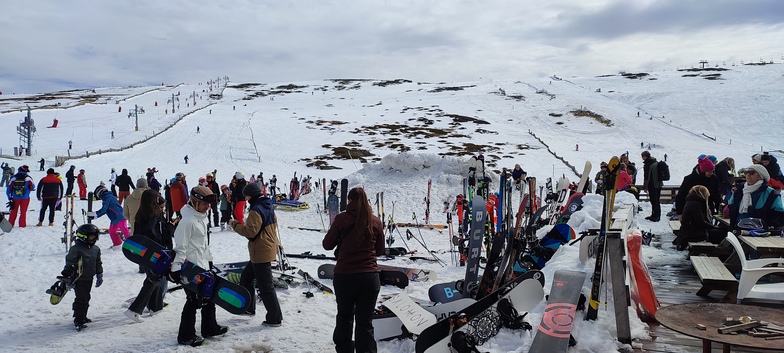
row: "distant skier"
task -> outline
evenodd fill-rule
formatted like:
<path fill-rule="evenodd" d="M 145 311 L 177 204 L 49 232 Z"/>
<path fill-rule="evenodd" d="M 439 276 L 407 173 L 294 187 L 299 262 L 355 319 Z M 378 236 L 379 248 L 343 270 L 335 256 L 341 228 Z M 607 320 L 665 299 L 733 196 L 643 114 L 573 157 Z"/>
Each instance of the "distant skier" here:
<path fill-rule="evenodd" d="M 45 170 L 44 168 L 45 164 L 45 160 L 46 159 L 42 158 L 39 160 L 40 168 L 39 166 L 39 171 L 43 171 Z"/>
<path fill-rule="evenodd" d="M 74 175 L 75 167 L 74 165 L 71 165 L 69 169 L 66 173 L 67 188 L 66 189 L 65 195 L 72 195 L 73 193 L 73 188 L 75 179 L 76 181 L 76 176 Z"/>
<path fill-rule="evenodd" d="M 189 159 L 188 155 L 185 155 L 184 160 L 185 164 L 188 164 Z"/>
<path fill-rule="evenodd" d="M 72 140 L 69 140 L 68 143 L 68 149 L 71 150 L 72 148 Z"/>
<path fill-rule="evenodd" d="M 9 163 L 2 163 L 0 166 L 2 169 L 2 179 L 0 182 L 0 187 L 6 186 L 9 185 L 9 181 L 13 170 L 14 169 L 7 164 Z"/>
<path fill-rule="evenodd" d="M 200 133 L 200 128 L 201 127 L 197 126 L 197 133 Z"/>
<path fill-rule="evenodd" d="M 575 151 L 579 151 L 579 144 L 576 144 L 575 149 Z"/>

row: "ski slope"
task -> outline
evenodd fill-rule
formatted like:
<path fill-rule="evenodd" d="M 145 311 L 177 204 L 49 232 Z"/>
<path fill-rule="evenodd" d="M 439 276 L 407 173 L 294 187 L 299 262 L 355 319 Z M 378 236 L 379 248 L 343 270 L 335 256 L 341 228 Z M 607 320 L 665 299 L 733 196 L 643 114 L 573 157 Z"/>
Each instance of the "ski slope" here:
<path fill-rule="evenodd" d="M 543 186 L 545 177 L 579 178 L 565 163 L 555 157 L 532 133 L 580 172 L 586 159 L 595 165 L 627 150 L 640 168 L 639 154 L 651 144 L 651 154 L 658 159 L 666 153 L 675 185 L 694 166 L 700 153 L 733 158 L 740 169 L 762 148 L 781 157 L 784 65 L 760 66 L 732 66 L 721 72 L 653 72 L 639 80 L 621 76 L 518 79 L 450 83 L 373 80 L 334 80 L 270 83 L 229 83 L 227 87 L 210 89 L 205 83 L 184 83 L 171 86 L 112 88 L 58 93 L 54 99 L 40 99 L 40 95 L 0 96 L 0 160 L 16 167 L 27 163 L 36 182 L 45 175 L 37 169 L 40 158 L 63 175 L 70 164 L 86 171 L 90 191 L 101 181 L 108 182 L 111 168 L 128 170 L 134 180 L 155 166 L 161 181 L 183 171 L 192 187 L 200 176 L 217 169 L 217 182 L 227 185 L 233 173 L 277 175 L 279 187 L 286 188 L 293 174 L 330 179 L 348 178 L 350 186 L 363 186 L 371 196 L 385 192 L 385 213 L 397 222 L 423 221 L 428 179 L 432 179 L 431 222 L 444 224 L 443 203 L 461 192 L 467 157 L 483 152 L 490 173 L 519 164 Z M 58 306 L 49 305 L 45 292 L 64 265 L 62 214 L 58 211 L 54 227 L 35 227 L 40 205 L 32 199 L 25 227 L 0 236 L 0 242 L 8 251 L 0 260 L 0 278 L 6 285 L 0 304 L 0 351 L 34 351 L 63 349 L 90 352 L 148 351 L 153 352 L 189 351 L 176 345 L 176 330 L 185 294 L 178 291 L 167 296 L 168 307 L 160 314 L 135 325 L 123 315 L 125 300 L 137 294 L 143 278 L 119 251 L 111 251 L 107 235 L 100 239 L 106 276 L 104 286 L 93 289 L 89 317 L 95 320 L 87 332 L 76 334 L 72 327 L 71 294 Z M 312 298 L 305 298 L 306 285 L 278 291 L 284 315 L 283 328 L 262 328 L 263 317 L 236 317 L 218 310 L 218 322 L 231 327 L 226 336 L 209 340 L 199 351 L 313 352 L 334 350 L 331 340 L 335 311 L 334 298 L 318 293 Z M 321 252 L 321 233 L 288 228 L 293 227 L 322 228 L 328 216 L 317 211 L 324 207 L 320 188 L 303 198 L 312 208 L 298 212 L 278 212 L 280 232 L 287 253 Z M 614 341 L 612 307 L 595 322 L 577 322 L 574 331 L 581 352 L 610 352 L 624 347 Z M 211 248 L 218 263 L 247 260 L 246 241 L 229 230 L 213 232 Z M 529 333 L 503 330 L 479 350 L 494 352 L 526 352 L 532 338 Z M 8 156 L 19 143 L 16 128 L 29 103 L 37 128 L 30 157 Z M 434 269 L 442 282 L 462 278 L 465 268 L 395 259 L 388 264 Z M 593 270 L 576 262 L 577 250 L 567 247 L 544 269 L 549 282 L 556 269 Z M 660 249 L 646 246 L 644 255 L 653 265 L 685 261 L 665 242 Z M 450 247 L 446 232 L 421 230 L 429 249 L 443 252 Z M 598 219 L 596 201 L 586 196 L 586 208 L 577 227 L 587 228 Z M 414 352 L 413 340 L 379 343 L 380 352 Z M 426 298 L 430 283 L 412 283 L 404 291 L 412 297 Z M 611 120 L 612 127 L 569 112 L 582 108 Z M 652 223 L 639 219 L 639 226 L 658 234 L 669 234 L 666 222 Z M 314 275 L 321 261 L 292 259 L 293 264 Z M 89 157 L 71 159 L 55 168 L 55 156 L 68 156 L 68 141 L 73 141 L 72 156 L 89 153 Z M 135 106 L 144 107 L 137 132 L 127 112 Z M 646 324 L 633 320 L 633 337 L 646 338 Z M 544 302 L 527 317 L 534 326 L 540 321 Z M 339 159 L 334 147 L 349 147 L 352 158 Z M 721 80 L 682 76 L 721 73 Z M 382 287 L 382 295 L 400 292 L 396 287 Z M 425 253 L 421 245 L 411 239 L 406 245 Z M 320 161 L 334 170 L 306 166 Z M 437 253 L 441 259 L 450 264 L 450 253 Z M 83 102 L 88 95 L 99 95 L 91 104 Z M 96 220 L 98 226 L 108 227 L 107 218 Z M 171 96 L 180 107 L 171 112 Z M 47 128 L 55 118 L 59 120 L 58 128 Z M 77 200 L 77 213 L 87 205 Z M 641 214 L 650 214 L 647 202 Z M 393 246 L 403 246 L 400 236 Z M 362 149 L 373 154 L 363 157 Z"/>

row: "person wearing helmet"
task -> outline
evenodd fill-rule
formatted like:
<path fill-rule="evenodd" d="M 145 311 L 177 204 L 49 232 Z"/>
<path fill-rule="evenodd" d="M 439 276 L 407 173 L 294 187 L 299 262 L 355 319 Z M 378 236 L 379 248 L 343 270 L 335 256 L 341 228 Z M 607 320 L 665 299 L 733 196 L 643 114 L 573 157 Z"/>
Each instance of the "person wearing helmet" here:
<path fill-rule="evenodd" d="M 103 272 L 100 249 L 96 244 L 99 238 L 100 231 L 95 225 L 87 223 L 80 226 L 76 229 L 76 240 L 66 256 L 65 261 L 65 266 L 61 273 L 63 277 L 71 279 L 71 285 L 75 293 L 75 298 L 72 307 L 75 327 L 80 330 L 86 326 L 91 321 L 87 316 L 90 298 L 90 294 L 94 277 L 96 278 L 95 285 L 96 288 L 101 286 L 103 282 Z"/>
<path fill-rule="evenodd" d="M 600 171 L 596 173 L 594 180 L 596 187 L 596 193 L 600 195 L 604 195 L 604 189 L 603 182 L 607 179 L 608 175 L 608 164 L 603 160 L 600 165 Z"/>
<path fill-rule="evenodd" d="M 92 218 L 97 218 L 102 216 L 105 214 L 110 220 L 110 226 L 108 232 L 112 240 L 113 245 L 109 249 L 115 250 L 122 246 L 123 239 L 130 237 L 129 230 L 127 226 L 127 220 L 123 213 L 123 209 L 122 207 L 112 193 L 101 183 L 94 191 L 94 196 L 102 201 L 102 208 L 95 212 L 90 211 L 87 215 Z M 124 237 L 118 236 L 118 230 L 122 233 Z"/>
<path fill-rule="evenodd" d="M 241 273 L 240 284 L 251 293 L 250 307 L 247 314 L 255 315 L 256 303 L 254 285 L 254 279 L 259 292 L 260 296 L 266 310 L 266 315 L 262 326 L 280 327 L 282 320 L 282 313 L 274 287 L 271 266 L 271 262 L 276 259 L 279 243 L 277 231 L 277 222 L 272 201 L 267 197 L 262 195 L 262 191 L 257 183 L 249 183 L 243 190 L 244 199 L 250 204 L 249 214 L 244 224 L 234 220 L 229 220 L 229 225 L 235 232 L 248 239 L 248 248 L 250 260 Z"/>
<path fill-rule="evenodd" d="M 219 219 L 218 200 L 217 200 L 211 204 L 211 215 L 208 215 L 209 227 L 217 227 L 219 224 Z M 221 195 L 221 190 L 219 186 L 215 180 L 213 173 L 206 173 L 206 182 L 205 186 L 211 190 L 215 195 Z"/>
<path fill-rule="evenodd" d="M 222 231 L 226 229 L 227 222 L 231 219 L 231 215 L 233 208 L 230 201 L 230 188 L 226 184 L 222 184 L 220 188 L 221 191 L 219 199 L 220 199 L 220 205 L 219 207 L 221 215 L 220 224 Z"/>
<path fill-rule="evenodd" d="M 190 201 L 181 210 L 182 217 L 174 233 L 175 245 L 174 250 L 176 254 L 172 264 L 172 271 L 169 276 L 175 281 L 180 278 L 179 272 L 186 261 L 205 269 L 210 269 L 213 259 L 208 242 L 207 212 L 216 197 L 209 188 L 202 186 L 195 186 L 190 193 Z M 216 313 L 215 304 L 211 302 L 203 302 L 202 298 L 192 291 L 186 291 L 187 298 L 182 310 L 177 340 L 182 345 L 198 346 L 203 344 L 204 338 L 197 335 L 195 330 L 196 318 L 196 311 L 201 309 L 201 333 L 203 337 L 210 337 L 222 335 L 228 331 L 228 327 L 219 325 L 216 320 Z"/>
<path fill-rule="evenodd" d="M 81 169 L 77 177 L 77 182 L 79 189 L 79 194 L 80 200 L 87 200 L 87 185 L 85 171 L 84 169 Z"/>
<path fill-rule="evenodd" d="M 180 212 L 183 207 L 188 201 L 188 192 L 185 173 L 179 172 L 175 176 L 174 180 L 169 186 L 170 190 L 169 190 L 172 207 L 172 212 L 176 213 L 178 216 L 182 216 Z"/>

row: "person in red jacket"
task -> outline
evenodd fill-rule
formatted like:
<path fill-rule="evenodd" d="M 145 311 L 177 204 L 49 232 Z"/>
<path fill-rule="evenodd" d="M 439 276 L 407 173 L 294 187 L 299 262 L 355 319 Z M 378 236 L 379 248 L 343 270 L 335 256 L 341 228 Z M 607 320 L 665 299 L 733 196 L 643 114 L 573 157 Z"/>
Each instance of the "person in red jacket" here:
<path fill-rule="evenodd" d="M 184 173 L 178 172 L 175 177 L 174 181 L 170 185 L 170 190 L 172 209 L 178 216 L 182 216 L 180 212 L 183 206 L 187 204 L 188 200 L 188 191 Z"/>
<path fill-rule="evenodd" d="M 377 297 L 380 290 L 380 280 L 376 257 L 385 253 L 383 229 L 381 220 L 373 214 L 367 195 L 362 188 L 352 188 L 347 195 L 348 202 L 346 212 L 340 214 L 336 217 L 322 243 L 324 249 L 329 250 L 336 248 L 337 263 L 334 269 L 334 284 L 337 307 L 336 326 L 332 337 L 338 352 L 376 352 L 377 348 L 374 333 L 372 319 Z M 353 332 L 355 344 L 351 341 Z"/>
<path fill-rule="evenodd" d="M 77 177 L 77 182 L 79 189 L 79 194 L 80 200 L 87 200 L 87 184 L 86 180 L 85 171 L 84 169 L 81 169 Z"/>
<path fill-rule="evenodd" d="M 57 176 L 53 168 L 49 168 L 47 171 L 47 175 L 39 181 L 37 189 L 37 199 L 42 202 L 41 208 L 39 214 L 39 221 L 36 226 L 42 226 L 45 214 L 47 209 L 49 210 L 49 225 L 50 227 L 54 226 L 54 217 L 55 207 L 58 201 L 62 198 L 64 189 L 61 181 Z"/>

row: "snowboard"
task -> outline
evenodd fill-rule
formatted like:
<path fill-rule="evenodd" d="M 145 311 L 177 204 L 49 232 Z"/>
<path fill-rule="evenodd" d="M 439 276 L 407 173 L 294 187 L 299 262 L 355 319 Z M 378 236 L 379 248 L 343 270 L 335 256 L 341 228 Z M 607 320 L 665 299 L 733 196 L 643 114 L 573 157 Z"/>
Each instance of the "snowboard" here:
<path fill-rule="evenodd" d="M 501 298 L 509 298 L 519 313 L 529 310 L 542 301 L 544 293 L 540 282 L 534 279 L 519 277 L 504 285 L 497 290 L 471 305 L 440 321 L 424 330 L 419 336 L 416 342 L 416 353 L 451 353 L 450 342 L 450 337 L 459 321 L 463 319 L 468 323 L 462 327 L 469 328 L 471 321 L 487 310 L 493 308 Z"/>
<path fill-rule="evenodd" d="M 433 285 L 428 291 L 429 298 L 432 302 L 441 303 L 446 303 L 458 300 L 463 298 L 460 290 L 462 287 L 462 281 L 454 281 Z M 543 287 L 545 283 L 545 276 L 540 270 L 532 270 L 521 273 L 512 280 L 519 278 L 526 279 L 532 278 L 538 280 Z"/>
<path fill-rule="evenodd" d="M 55 305 L 59 304 L 64 297 L 70 289 L 73 282 L 77 280 L 79 276 L 78 274 L 74 279 L 62 276 L 57 276 L 57 281 L 45 292 L 50 295 L 50 304 Z"/>
<path fill-rule="evenodd" d="M 479 267 L 479 260 L 482 249 L 482 241 L 485 231 L 485 225 L 487 217 L 487 212 L 485 206 L 485 200 L 480 196 L 475 196 L 471 206 L 472 210 L 471 229 L 469 233 L 469 243 L 466 268 L 465 283 L 461 291 L 462 297 L 472 297 L 471 292 L 478 288 L 477 283 Z"/>
<path fill-rule="evenodd" d="M 381 269 L 379 273 L 381 285 L 393 285 L 403 289 L 409 285 L 409 279 L 405 273 L 397 270 L 385 270 Z M 335 264 L 321 264 L 317 271 L 317 276 L 321 279 L 334 279 L 334 272 Z"/>
<path fill-rule="evenodd" d="M 348 180 L 346 179 L 342 179 L 340 185 L 340 191 L 339 208 L 340 212 L 342 212 L 346 210 L 347 202 L 348 184 Z"/>
<path fill-rule="evenodd" d="M 581 193 L 585 194 L 587 191 L 588 179 L 589 181 L 590 174 L 592 167 L 592 165 L 590 161 L 586 161 L 584 165 L 584 169 L 576 189 L 575 191 Z"/>
<path fill-rule="evenodd" d="M 543 317 L 530 348 L 529 352 L 543 352 L 566 353 L 569 345 L 570 334 L 582 288 L 586 278 L 586 273 L 577 271 L 559 270 L 555 272 L 548 301 L 545 308 Z"/>
<path fill-rule="evenodd" d="M 340 212 L 339 207 L 340 207 L 339 200 L 338 196 L 334 195 L 335 194 L 330 194 L 327 201 L 327 207 L 329 214 L 329 224 L 331 225 L 333 222 L 335 218 L 339 213 Z"/>
<path fill-rule="evenodd" d="M 8 233 L 11 231 L 13 227 L 11 223 L 5 218 L 5 212 L 0 212 L 0 229 L 4 230 L 3 231 L 3 232 Z"/>
<path fill-rule="evenodd" d="M 183 287 L 206 298 L 232 314 L 244 314 L 248 309 L 250 304 L 251 296 L 245 288 L 187 261 L 182 266 L 180 272 Z M 126 258 L 133 262 L 151 270 L 156 274 L 164 276 L 168 274 L 174 257 L 174 252 L 165 248 L 145 236 L 137 235 L 124 240 L 122 250 Z"/>
<path fill-rule="evenodd" d="M 373 317 L 374 336 L 377 341 L 381 341 L 402 338 L 406 338 L 411 335 L 408 330 L 404 330 L 404 324 L 398 316 L 391 312 L 384 311 L 382 306 Z M 460 299 L 447 303 L 435 303 L 418 300 L 418 304 L 422 306 L 427 311 L 435 316 L 439 321 L 463 309 L 476 302 L 474 299 Z"/>
<path fill-rule="evenodd" d="M 404 273 L 409 280 L 414 282 L 435 281 L 437 280 L 437 275 L 435 271 L 426 269 L 416 268 L 403 267 L 384 265 L 378 265 L 380 270 L 385 271 L 398 271 Z"/>

